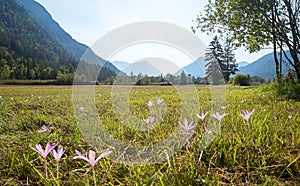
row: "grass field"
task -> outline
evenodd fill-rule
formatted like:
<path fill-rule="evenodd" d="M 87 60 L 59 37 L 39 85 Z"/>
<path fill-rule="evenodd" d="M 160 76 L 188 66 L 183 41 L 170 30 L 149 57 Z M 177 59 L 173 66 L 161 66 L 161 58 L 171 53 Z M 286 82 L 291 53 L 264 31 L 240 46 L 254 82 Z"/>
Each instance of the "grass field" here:
<path fill-rule="evenodd" d="M 95 173 L 85 160 L 74 159 L 76 149 L 86 155 L 91 149 L 96 151 L 97 157 L 101 152 L 84 140 L 82 133 L 74 116 L 71 86 L 0 86 L 0 185 L 94 185 L 95 181 L 99 185 L 257 185 L 300 185 L 300 102 L 284 99 L 276 96 L 275 92 L 267 86 L 241 87 L 227 86 L 226 91 L 226 104 L 223 113 L 227 114 L 222 120 L 222 126 L 211 144 L 202 151 L 200 147 L 202 138 L 205 132 L 201 121 L 196 116 L 192 116 L 196 126 L 188 143 L 164 161 L 152 164 L 131 166 L 111 159 L 116 153 L 112 147 L 112 153 L 95 164 Z M 142 120 L 150 116 L 149 112 L 148 101 L 160 98 L 164 100 L 165 109 L 161 124 L 149 131 L 136 131 L 127 126 L 123 126 L 121 121 L 116 116 L 111 94 L 113 87 L 105 86 L 96 86 L 94 100 L 99 119 L 107 130 L 116 138 L 129 144 L 137 145 L 154 144 L 168 137 L 178 126 L 178 121 L 184 122 L 179 116 L 182 109 L 182 104 L 176 90 L 171 87 L 133 87 L 130 92 L 128 104 L 132 114 Z M 47 142 L 56 143 L 66 149 L 60 161 L 60 166 L 57 170 L 55 159 L 50 153 L 46 159 L 48 179 L 46 179 L 45 167 L 42 156 L 32 149 L 37 144 L 41 144 L 44 149 Z M 211 106 L 212 96 L 209 87 L 199 86 L 196 93 L 199 99 L 199 114 L 209 111 L 205 121 L 212 120 L 216 122 L 212 117 Z M 241 116 L 242 110 L 250 110 L 255 109 L 249 121 L 250 129 Z M 43 125 L 47 126 L 51 124 L 49 131 L 39 132 Z M 91 130 L 91 136 L 96 132 Z M 85 106 L 78 108 L 82 111 Z M 105 145 L 110 148 L 110 143 Z"/>

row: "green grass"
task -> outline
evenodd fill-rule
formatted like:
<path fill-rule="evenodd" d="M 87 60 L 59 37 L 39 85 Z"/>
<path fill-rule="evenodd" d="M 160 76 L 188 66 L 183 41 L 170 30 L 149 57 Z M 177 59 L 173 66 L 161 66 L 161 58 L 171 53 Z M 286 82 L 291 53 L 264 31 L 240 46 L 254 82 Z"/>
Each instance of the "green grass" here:
<path fill-rule="evenodd" d="M 197 127 L 187 146 L 183 147 L 166 161 L 150 165 L 132 166 L 113 161 L 109 158 L 102 159 L 95 166 L 98 185 L 244 185 L 248 184 L 271 185 L 300 185 L 300 102 L 277 97 L 275 91 L 267 87 L 262 86 L 252 87 L 242 87 L 228 86 L 226 92 L 227 102 L 225 112 L 229 114 L 223 118 L 221 131 L 210 145 L 202 153 L 200 146 L 203 130 L 201 122 L 195 119 Z M 75 118 L 73 110 L 71 86 L 0 86 L 0 145 L 0 185 L 93 185 L 92 171 L 86 162 L 82 160 L 73 160 L 75 149 L 85 153 L 92 149 L 97 150 L 84 140 Z M 145 145 L 154 144 L 167 137 L 177 127 L 182 104 L 175 88 L 167 87 L 133 87 L 129 96 L 129 106 L 133 115 L 141 119 L 149 117 L 149 110 L 147 102 L 158 97 L 163 98 L 166 105 L 166 113 L 162 123 L 152 130 L 150 139 L 145 131 L 137 131 L 122 125 L 121 121 L 116 118 L 111 97 L 111 86 L 97 86 L 95 102 L 99 118 L 111 135 L 125 142 L 137 145 Z M 28 146 L 40 143 L 44 147 L 48 141 L 55 142 L 67 149 L 60 162 L 59 180 L 56 179 L 56 164 L 52 155 L 48 155 L 47 162 L 50 180 L 45 180 L 42 157 Z M 211 110 L 211 99 L 210 88 L 203 86 L 198 86 L 197 91 L 199 99 L 199 111 L 203 112 Z M 241 111 L 246 109 L 255 111 L 250 120 L 251 128 L 249 133 L 247 124 L 240 115 Z M 41 126 L 51 124 L 53 128 L 47 133 L 37 133 Z M 91 131 L 92 136 L 95 131 Z"/>

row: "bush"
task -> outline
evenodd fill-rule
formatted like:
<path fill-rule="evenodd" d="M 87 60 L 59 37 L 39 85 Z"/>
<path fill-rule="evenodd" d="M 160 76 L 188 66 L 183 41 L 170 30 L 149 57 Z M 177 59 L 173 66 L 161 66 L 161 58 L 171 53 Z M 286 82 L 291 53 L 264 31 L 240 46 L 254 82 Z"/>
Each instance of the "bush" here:
<path fill-rule="evenodd" d="M 247 75 L 241 74 L 236 74 L 238 75 L 234 75 L 236 76 L 230 80 L 230 83 L 235 85 L 244 86 L 250 86 L 250 77 L 247 73 Z"/>
<path fill-rule="evenodd" d="M 288 99 L 293 99 L 299 101 L 300 101 L 300 84 L 294 81 L 291 82 L 286 82 L 278 84 L 279 83 L 275 84 L 276 91 L 278 95 L 284 97 Z"/>
<path fill-rule="evenodd" d="M 253 78 L 252 76 L 250 80 L 251 84 L 253 83 L 254 84 L 262 84 L 266 83 L 265 79 L 262 78 L 258 76 L 253 76 Z"/>

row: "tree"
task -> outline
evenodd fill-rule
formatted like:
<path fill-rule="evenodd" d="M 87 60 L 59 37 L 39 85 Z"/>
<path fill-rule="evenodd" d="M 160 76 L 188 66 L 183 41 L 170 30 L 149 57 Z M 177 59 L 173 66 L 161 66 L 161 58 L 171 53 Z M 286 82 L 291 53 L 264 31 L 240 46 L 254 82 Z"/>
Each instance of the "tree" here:
<path fill-rule="evenodd" d="M 226 82 L 228 82 L 230 79 L 230 75 L 234 74 L 238 71 L 236 62 L 235 58 L 235 54 L 233 52 L 233 48 L 231 43 L 227 42 L 226 41 L 224 48 L 224 54 L 223 52 L 224 60 L 224 65 L 223 74 Z"/>
<path fill-rule="evenodd" d="M 210 42 L 208 50 L 205 55 L 205 60 L 207 63 L 205 66 L 207 67 L 206 71 L 206 75 L 211 84 L 220 84 L 222 79 L 224 79 L 222 69 L 224 69 L 224 61 L 223 50 L 218 38 L 216 36 L 212 39 L 214 40 Z"/>
<path fill-rule="evenodd" d="M 196 18 L 197 26 L 194 30 L 201 28 L 202 31 L 211 32 L 217 32 L 221 34 L 226 34 L 230 41 L 234 41 L 235 46 L 244 46 L 251 52 L 259 51 L 260 50 L 267 46 L 272 46 L 274 53 L 274 59 L 276 67 L 276 72 L 277 78 L 280 82 L 281 76 L 280 63 L 277 56 L 277 51 L 281 50 L 288 61 L 295 70 L 297 77 L 299 83 L 300 81 L 300 63 L 299 59 L 300 49 L 300 15 L 299 11 L 300 7 L 300 0 L 257 0 L 253 1 L 237 0 L 208 0 L 208 4 L 205 8 L 205 15 L 200 15 Z M 289 58 L 288 51 L 291 54 Z"/>
<path fill-rule="evenodd" d="M 187 83 L 187 77 L 184 71 L 182 71 L 180 76 L 180 80 L 179 84 L 182 85 L 186 85 Z"/>

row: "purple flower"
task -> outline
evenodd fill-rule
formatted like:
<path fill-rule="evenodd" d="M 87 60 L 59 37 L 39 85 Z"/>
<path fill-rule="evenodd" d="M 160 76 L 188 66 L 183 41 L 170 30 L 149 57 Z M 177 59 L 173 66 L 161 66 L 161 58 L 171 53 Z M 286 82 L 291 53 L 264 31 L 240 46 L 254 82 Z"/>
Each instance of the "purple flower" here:
<path fill-rule="evenodd" d="M 153 102 L 151 101 L 150 101 L 146 104 L 150 107 L 154 106 L 153 105 Z"/>
<path fill-rule="evenodd" d="M 54 148 L 52 151 L 52 154 L 56 161 L 59 162 L 61 158 L 65 151 L 65 149 L 60 146 L 57 148 L 57 152 Z"/>
<path fill-rule="evenodd" d="M 47 161 L 46 159 L 49 153 L 55 148 L 56 144 L 56 143 L 51 144 L 49 141 L 46 146 L 45 150 L 43 150 L 42 146 L 39 144 L 36 145 L 36 148 L 34 148 L 30 146 L 31 148 L 37 152 L 43 157 L 44 165 L 46 179 L 48 179 L 48 174 L 46 161 Z"/>
<path fill-rule="evenodd" d="M 56 143 L 51 144 L 49 141 L 46 146 L 45 150 L 43 150 L 42 146 L 39 144 L 36 145 L 36 148 L 34 148 L 30 146 L 31 148 L 37 152 L 45 159 L 46 159 L 46 158 L 51 151 L 55 148 L 56 144 Z"/>
<path fill-rule="evenodd" d="M 49 125 L 48 127 L 44 125 L 43 125 L 41 130 L 40 130 L 37 132 L 43 133 L 44 132 L 48 132 L 52 127 Z"/>
<path fill-rule="evenodd" d="M 208 113 L 207 111 L 205 114 L 203 112 L 202 115 L 196 114 L 197 117 L 202 120 L 203 123 L 206 116 Z"/>
<path fill-rule="evenodd" d="M 105 151 L 97 157 L 96 161 L 95 158 L 95 152 L 91 150 L 89 152 L 89 158 L 88 158 L 83 155 L 79 151 L 75 150 L 75 151 L 78 156 L 73 157 L 73 159 L 82 159 L 86 161 L 93 167 L 94 167 L 97 162 L 104 157 L 109 155 L 109 154 L 113 152 L 111 150 L 107 150 Z"/>
<path fill-rule="evenodd" d="M 226 114 L 220 115 L 217 111 L 216 114 L 213 114 L 210 116 L 215 118 L 220 122 L 224 116 L 228 115 Z"/>
<path fill-rule="evenodd" d="M 2 99 L 2 96 L 0 96 L 0 99 Z"/>
<path fill-rule="evenodd" d="M 195 125 L 193 121 L 189 124 L 188 120 L 185 118 L 184 121 L 184 125 L 182 125 L 182 124 L 179 120 L 179 125 L 182 127 L 183 131 L 186 135 L 190 135 L 191 133 L 189 132 L 194 132 Z"/>
<path fill-rule="evenodd" d="M 160 98 L 158 98 L 156 99 L 157 105 L 160 105 L 164 100 Z"/>
<path fill-rule="evenodd" d="M 243 114 L 241 114 L 241 116 L 244 120 L 248 122 L 250 118 L 251 114 L 252 115 L 254 111 L 254 109 L 250 112 L 247 110 L 242 110 Z"/>
<path fill-rule="evenodd" d="M 150 116 L 150 117 L 144 120 L 147 124 L 153 123 L 155 118 L 152 116 Z"/>

